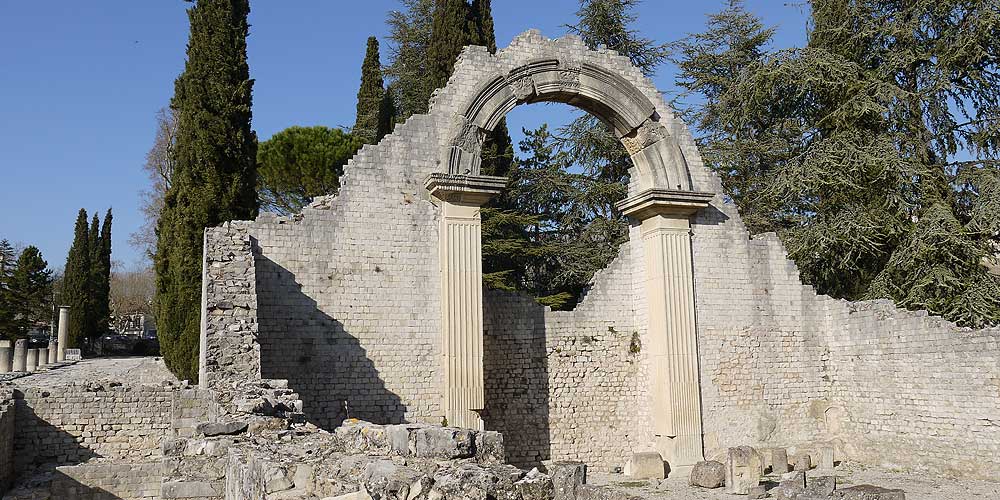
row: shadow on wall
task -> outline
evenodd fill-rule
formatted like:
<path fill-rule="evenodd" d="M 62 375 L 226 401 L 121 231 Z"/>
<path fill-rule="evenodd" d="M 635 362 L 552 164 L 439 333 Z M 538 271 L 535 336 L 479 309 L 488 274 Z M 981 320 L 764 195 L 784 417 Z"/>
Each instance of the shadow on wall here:
<path fill-rule="evenodd" d="M 95 486 L 85 485 L 74 478 L 57 469 L 54 473 L 50 487 L 50 491 L 54 498 L 70 498 L 78 500 L 121 500 L 122 497 L 105 489 Z"/>
<path fill-rule="evenodd" d="M 528 296 L 484 289 L 484 355 L 485 409 L 483 416 L 486 429 L 501 432 L 504 436 L 507 462 L 520 467 L 533 467 L 551 458 L 551 446 L 549 404 L 549 372 L 546 342 L 545 308 Z"/>
<path fill-rule="evenodd" d="M 24 394 L 15 390 L 14 460 L 14 487 L 40 470 L 53 469 L 57 466 L 81 464 L 91 459 L 101 457 L 96 452 L 81 445 L 77 436 L 50 424 L 36 414 L 34 410 L 24 398 Z"/>
<path fill-rule="evenodd" d="M 315 300 L 304 293 L 291 272 L 263 256 L 255 249 L 259 330 L 259 340 L 261 347 L 261 374 L 263 378 L 288 379 L 290 387 L 298 393 L 303 401 L 306 418 L 315 425 L 331 431 L 347 418 L 356 418 L 380 424 L 403 423 L 406 409 L 399 396 L 388 390 L 378 371 L 358 339 L 347 332 L 343 324 L 322 311 Z"/>

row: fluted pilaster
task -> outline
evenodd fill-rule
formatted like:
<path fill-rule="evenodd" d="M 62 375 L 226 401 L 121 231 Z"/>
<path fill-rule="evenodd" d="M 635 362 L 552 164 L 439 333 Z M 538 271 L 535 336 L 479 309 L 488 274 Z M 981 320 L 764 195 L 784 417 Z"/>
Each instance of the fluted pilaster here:
<path fill-rule="evenodd" d="M 439 259 L 441 276 L 443 408 L 448 425 L 474 429 L 483 429 L 483 423 L 478 412 L 484 408 L 482 285 L 482 267 L 480 207 L 503 188 L 507 179 L 494 177 L 434 174 L 426 181 L 427 188 L 440 203 L 441 215 L 439 230 Z"/>
<path fill-rule="evenodd" d="M 677 191 L 651 190 L 623 201 L 619 206 L 624 213 L 641 222 L 645 262 L 644 278 L 648 324 L 647 336 L 648 348 L 650 405 L 657 451 L 675 468 L 693 465 L 703 459 L 702 427 L 692 260 L 689 216 L 708 205 L 711 194 Z"/>

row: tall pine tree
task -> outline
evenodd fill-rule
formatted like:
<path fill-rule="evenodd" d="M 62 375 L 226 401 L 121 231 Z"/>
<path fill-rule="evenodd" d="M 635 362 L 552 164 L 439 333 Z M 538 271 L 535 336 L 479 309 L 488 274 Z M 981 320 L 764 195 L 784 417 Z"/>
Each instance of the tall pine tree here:
<path fill-rule="evenodd" d="M 15 321 L 17 309 L 17 302 L 13 294 L 11 283 L 16 266 L 16 258 L 14 249 L 8 240 L 4 239 L 0 241 L 0 338 L 12 339 L 16 331 L 16 326 Z"/>
<path fill-rule="evenodd" d="M 429 50 L 432 37 L 434 11 L 436 0 L 401 0 L 404 9 L 391 11 L 387 18 L 390 33 L 388 38 L 392 41 L 390 57 L 390 63 L 386 69 L 386 74 L 391 80 L 388 86 L 388 93 L 396 104 L 395 122 L 401 122 L 414 114 L 423 114 L 427 112 L 430 96 L 434 89 L 428 77 L 430 65 Z"/>
<path fill-rule="evenodd" d="M 258 210 L 256 191 L 256 136 L 251 127 L 252 87 L 246 53 L 249 6 L 248 0 L 199 0 L 189 11 L 190 32 L 185 69 L 175 83 L 175 94 L 170 106 L 177 112 L 177 138 L 174 150 L 175 168 L 158 225 L 158 239 L 155 259 L 157 324 L 162 353 L 167 366 L 182 379 L 197 380 L 203 230 L 229 220 L 253 218 Z"/>
<path fill-rule="evenodd" d="M 889 298 L 907 308 L 923 308 L 969 327 L 1000 323 L 1000 279 L 984 265 L 995 253 L 1000 230 L 995 214 L 1000 212 L 1000 132 L 996 102 L 1000 101 L 1000 19 L 987 4 L 957 0 L 876 1 L 812 0 L 810 37 L 805 48 L 757 54 L 763 34 L 758 21 L 739 11 L 737 2 L 713 20 L 707 32 L 685 42 L 690 49 L 681 56 L 680 85 L 708 101 L 698 125 L 708 164 L 720 173 L 731 196 L 738 201 L 752 231 L 776 230 L 807 281 L 823 293 L 848 299 Z M 735 60 L 743 68 L 730 70 Z"/>
<path fill-rule="evenodd" d="M 81 208 L 78 213 L 74 229 L 74 238 L 68 254 L 62 281 L 60 303 L 69 307 L 68 343 L 67 347 L 78 348 L 90 329 L 88 311 L 90 306 L 91 280 L 91 258 L 90 241 L 86 211 Z"/>
<path fill-rule="evenodd" d="M 368 37 L 366 53 L 361 70 L 361 82 L 357 97 L 356 121 L 352 133 L 365 144 L 376 144 L 390 131 L 393 112 L 390 99 L 388 99 L 384 85 L 380 60 L 379 44 L 375 36 Z"/>
<path fill-rule="evenodd" d="M 16 268 L 11 279 L 11 292 L 16 301 L 16 326 L 17 336 L 26 336 L 31 328 L 38 323 L 47 322 L 51 317 L 52 283 L 52 271 L 47 269 L 47 264 L 38 248 L 30 246 L 23 250 L 18 259 Z"/>

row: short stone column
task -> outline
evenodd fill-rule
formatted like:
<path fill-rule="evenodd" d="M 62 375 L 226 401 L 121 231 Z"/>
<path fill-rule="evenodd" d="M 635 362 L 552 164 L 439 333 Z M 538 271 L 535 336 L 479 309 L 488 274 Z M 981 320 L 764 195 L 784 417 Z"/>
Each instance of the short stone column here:
<path fill-rule="evenodd" d="M 0 373 L 9 373 L 12 369 L 12 365 L 13 349 L 9 340 L 0 340 Z"/>
<path fill-rule="evenodd" d="M 12 370 L 14 372 L 25 372 L 27 363 L 27 339 L 17 339 L 14 344 Z"/>
<path fill-rule="evenodd" d="M 27 351 L 25 369 L 26 372 L 35 372 L 38 364 L 38 348 L 35 349 L 28 349 Z"/>
<path fill-rule="evenodd" d="M 68 330 L 70 318 L 69 312 L 70 306 L 59 306 L 58 338 L 57 339 L 57 352 L 56 361 L 61 362 L 65 360 L 65 351 L 68 346 Z"/>
<path fill-rule="evenodd" d="M 507 178 L 436 173 L 427 178 L 425 186 L 441 208 L 439 231 L 439 269 L 441 288 L 442 348 L 443 412 L 449 426 L 483 430 L 483 423 L 478 412 L 484 408 L 482 274 L 481 229 L 480 208 L 506 186 Z"/>
<path fill-rule="evenodd" d="M 48 358 L 47 363 L 52 364 L 56 363 L 58 354 L 57 349 L 57 341 L 54 337 L 50 339 L 48 346 Z"/>
<path fill-rule="evenodd" d="M 48 364 L 48 348 L 46 347 L 44 348 L 39 348 L 38 351 L 37 366 L 42 367 Z"/>
<path fill-rule="evenodd" d="M 755 487 L 759 485 L 763 475 L 762 457 L 756 450 L 748 446 L 728 448 L 726 468 L 726 491 L 731 494 L 746 495 Z"/>
<path fill-rule="evenodd" d="M 691 234 L 689 217 L 708 205 L 714 194 L 660 189 L 650 189 L 620 202 L 617 207 L 625 214 L 640 223 L 645 263 L 644 268 L 645 296 L 648 330 L 649 391 L 653 429 L 657 449 L 673 468 L 692 466 L 703 459 L 702 424 L 695 310 Z"/>

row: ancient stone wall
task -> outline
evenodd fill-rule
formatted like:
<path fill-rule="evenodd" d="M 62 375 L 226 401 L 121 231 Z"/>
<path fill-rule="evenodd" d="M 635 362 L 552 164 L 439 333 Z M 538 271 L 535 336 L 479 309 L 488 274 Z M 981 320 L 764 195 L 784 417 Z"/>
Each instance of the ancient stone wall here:
<path fill-rule="evenodd" d="M 735 207 L 723 201 L 721 183 L 702 163 L 691 136 L 646 77 L 612 51 L 590 51 L 575 37 L 552 40 L 528 31 L 493 57 L 479 46 L 464 50 L 447 87 L 434 93 L 430 114 L 411 117 L 378 145 L 367 146 L 348 164 L 339 194 L 319 198 L 300 214 L 285 217 L 263 214 L 257 220 L 206 230 L 208 331 L 219 335 L 208 351 L 221 352 L 213 367 L 230 366 L 236 374 L 285 379 L 304 401 L 309 420 L 329 429 L 348 416 L 384 423 L 441 420 L 440 350 L 441 314 L 437 232 L 440 214 L 422 184 L 430 173 L 448 171 L 440 152 L 452 145 L 455 122 L 485 84 L 541 58 L 557 59 L 570 81 L 584 62 L 615 73 L 651 102 L 659 122 L 679 146 L 691 190 L 717 194 L 709 207 L 698 212 L 691 224 L 702 411 L 707 455 L 740 444 L 790 446 L 817 440 L 838 440 L 845 456 L 914 466 L 922 462 L 943 465 L 951 455 L 962 471 L 997 471 L 997 360 L 1000 356 L 995 332 L 968 332 L 935 320 L 870 304 L 849 304 L 819 296 L 804 285 L 775 235 L 749 236 Z M 507 433 L 509 458 L 516 462 L 576 458 L 604 466 L 620 465 L 628 451 L 649 448 L 651 423 L 648 388 L 650 366 L 644 297 L 646 263 L 639 226 L 633 224 L 630 240 L 614 263 L 596 278 L 592 292 L 574 312 L 553 313 L 522 297 L 487 291 L 484 301 L 487 424 Z M 643 173 L 634 168 L 629 194 L 637 193 Z M 245 309 L 233 327 L 228 311 Z"/>
<path fill-rule="evenodd" d="M 484 296 L 486 410 L 484 419 L 488 428 L 500 431 L 506 438 L 507 458 L 511 463 L 527 467 L 548 459 L 579 460 L 603 469 L 620 465 L 638 438 L 634 408 L 639 405 L 636 388 L 641 344 L 631 305 L 631 273 L 627 266 L 628 249 L 625 245 L 622 255 L 613 265 L 596 276 L 593 287 L 575 310 L 554 312 L 523 295 L 487 290 Z"/>
<path fill-rule="evenodd" d="M 61 466 L 56 468 L 50 487 L 52 498 L 82 500 L 159 500 L 162 471 L 162 464 L 155 462 L 149 463 L 91 464 L 72 466 Z"/>
<path fill-rule="evenodd" d="M 199 382 L 201 387 L 210 388 L 220 381 L 231 384 L 260 378 L 260 347 L 258 339 L 256 279 L 252 249 L 253 243 L 245 223 L 226 223 L 222 227 L 207 230 L 204 245 L 202 311 Z"/>
<path fill-rule="evenodd" d="M 900 311 L 887 301 L 851 303 L 826 299 L 821 301 L 821 310 L 826 319 L 830 354 L 826 374 L 833 382 L 827 403 L 814 409 L 815 417 L 823 422 L 827 433 L 844 443 L 845 455 L 862 462 L 896 468 L 926 470 L 939 474 L 993 479 L 1000 470 L 1000 329 L 972 331 L 920 312 Z"/>
<path fill-rule="evenodd" d="M 278 217 L 264 213 L 256 222 L 240 223 L 240 230 L 253 237 L 262 377 L 286 379 L 307 403 L 305 410 L 311 421 L 331 429 L 347 416 L 382 422 L 441 421 L 440 390 L 436 376 L 440 312 L 438 304 L 436 208 L 430 203 L 422 182 L 434 167 L 435 140 L 423 117 L 413 117 L 377 146 L 367 146 L 348 164 L 339 195 L 321 198 L 296 217 Z M 207 231 L 210 248 L 230 238 L 225 228 Z"/>
<path fill-rule="evenodd" d="M 31 387 L 18 390 L 16 402 L 15 465 L 18 474 L 34 465 L 44 463 L 59 465 L 78 464 L 92 459 L 105 458 L 129 462 L 147 461 L 160 455 L 160 443 L 169 432 L 171 415 L 171 389 L 153 386 L 130 387 L 126 386 L 103 387 L 90 384 L 79 384 L 59 389 Z"/>
<path fill-rule="evenodd" d="M 13 481 L 16 477 L 14 467 L 14 436 L 16 431 L 15 424 L 15 409 L 12 389 L 6 388 L 0 388 L 0 496 L 9 489 Z"/>

